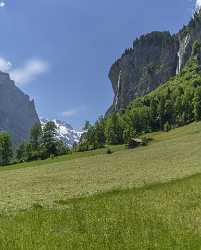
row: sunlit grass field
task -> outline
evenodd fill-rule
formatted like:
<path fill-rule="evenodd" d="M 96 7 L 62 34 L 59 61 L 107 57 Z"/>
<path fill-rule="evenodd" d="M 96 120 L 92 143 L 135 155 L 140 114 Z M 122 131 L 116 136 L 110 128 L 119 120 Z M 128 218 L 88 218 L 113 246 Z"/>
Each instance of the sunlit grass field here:
<path fill-rule="evenodd" d="M 157 184 L 152 186 L 136 189 L 124 191 L 115 191 L 104 194 L 81 199 L 65 201 L 57 201 L 61 209 L 46 209 L 36 206 L 31 210 L 24 211 L 12 216 L 1 216 L 0 221 L 0 249 L 12 250 L 19 249 L 84 249 L 88 250 L 93 249 L 112 249 L 116 250 L 129 249 L 144 250 L 153 249 L 164 250 L 169 249 L 192 250 L 196 250 L 200 249 L 201 243 L 201 176 L 199 175 L 193 177 L 167 184 Z"/>
<path fill-rule="evenodd" d="M 47 161 L 28 163 L 6 167 L 0 170 L 0 249 L 116 249 L 197 249 L 201 249 L 201 123 L 193 123 L 193 124 L 164 133 L 156 133 L 149 135 L 153 140 L 150 145 L 132 150 L 127 149 L 123 146 L 112 147 L 114 153 L 110 155 L 106 154 L 106 149 L 85 153 L 79 153 Z"/>

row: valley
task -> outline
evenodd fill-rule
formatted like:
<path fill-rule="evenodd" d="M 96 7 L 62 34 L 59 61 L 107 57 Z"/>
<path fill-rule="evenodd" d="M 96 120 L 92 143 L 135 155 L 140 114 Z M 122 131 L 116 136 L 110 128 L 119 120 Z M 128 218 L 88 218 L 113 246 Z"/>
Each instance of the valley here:
<path fill-rule="evenodd" d="M 28 244 L 30 249 L 51 249 L 49 245 L 54 244 L 54 249 L 109 249 L 145 249 L 149 246 L 155 249 L 165 249 L 173 247 L 179 249 L 199 249 L 200 239 L 197 235 L 200 231 L 199 225 L 201 205 L 200 193 L 201 173 L 200 161 L 201 157 L 199 153 L 201 149 L 201 123 L 199 122 L 167 132 L 159 132 L 148 135 L 153 139 L 150 145 L 131 150 L 126 149 L 122 146 L 111 147 L 113 154 L 106 154 L 106 149 L 93 151 L 94 155 L 75 155 L 73 159 L 55 158 L 52 163 L 48 159 L 41 165 L 36 162 L 28 163 L 18 166 L 2 168 L 0 172 L 1 183 L 0 188 L 0 208 L 1 212 L 0 223 L 1 234 L 0 239 L 0 249 L 26 249 Z"/>
<path fill-rule="evenodd" d="M 201 0 L 175 3 L 157 1 L 153 3 L 140 1 L 114 2 L 111 6 L 112 1 L 93 1 L 89 4 L 82 1 L 54 1 L 46 3 L 40 0 L 36 4 L 23 0 L 17 3 L 0 0 L 0 17 L 3 25 L 2 34 L 2 50 L 0 57 L 0 250 L 201 250 L 201 244 Z M 134 38 L 130 48 L 124 49 L 122 54 L 118 59 L 116 55 Z M 184 16 L 190 8 L 189 21 L 186 25 L 180 26 L 188 20 Z M 107 70 L 111 86 L 107 86 Z M 47 119 L 40 116 L 47 117 L 58 119 Z M 5 56 L 12 58 L 10 62 Z"/>

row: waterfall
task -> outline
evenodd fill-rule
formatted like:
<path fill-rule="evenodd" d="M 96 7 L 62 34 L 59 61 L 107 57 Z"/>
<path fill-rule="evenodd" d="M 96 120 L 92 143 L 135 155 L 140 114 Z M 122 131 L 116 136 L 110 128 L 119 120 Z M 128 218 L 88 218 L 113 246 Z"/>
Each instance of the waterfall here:
<path fill-rule="evenodd" d="M 117 89 L 117 91 L 115 99 L 115 112 L 117 109 L 117 107 L 119 99 L 120 87 L 121 79 L 122 71 L 120 70 L 118 78 Z"/>
<path fill-rule="evenodd" d="M 191 38 L 189 33 L 180 43 L 180 47 L 177 56 L 178 54 L 178 59 L 179 59 L 176 71 L 176 74 L 179 74 L 181 72 L 181 68 L 183 64 L 183 57 L 186 51 L 187 46 L 189 45 L 190 40 Z"/>

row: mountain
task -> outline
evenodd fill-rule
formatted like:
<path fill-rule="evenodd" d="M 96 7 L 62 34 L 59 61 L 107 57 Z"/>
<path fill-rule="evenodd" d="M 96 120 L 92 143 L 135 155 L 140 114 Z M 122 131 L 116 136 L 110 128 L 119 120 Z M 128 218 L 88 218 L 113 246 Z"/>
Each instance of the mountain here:
<path fill-rule="evenodd" d="M 109 78 L 111 81 L 114 93 L 114 102 L 106 114 L 124 109 L 130 102 L 140 96 L 143 96 L 156 88 L 160 85 L 164 83 L 172 77 L 178 74 L 185 65 L 191 55 L 195 41 L 201 41 L 201 11 L 195 13 L 193 17 L 188 24 L 189 25 L 183 27 L 177 34 L 171 35 L 170 32 L 153 32 L 143 35 L 134 41 L 132 48 L 126 49 L 122 56 L 113 64 L 109 72 Z"/>
<path fill-rule="evenodd" d="M 14 81 L 11 80 L 9 74 L 0 72 L 0 131 L 6 131 L 11 134 L 12 139 L 14 144 L 17 144 L 27 139 L 28 139 L 31 127 L 34 125 L 32 124 L 39 122 L 39 119 L 35 108 L 34 101 L 30 100 L 29 96 L 25 94 L 17 87 L 15 85 Z"/>
<path fill-rule="evenodd" d="M 74 143 L 78 143 L 83 132 L 84 131 L 78 131 L 72 128 L 73 127 L 64 121 L 53 119 L 55 120 L 51 120 L 56 124 L 57 128 L 57 138 L 61 139 L 67 146 L 72 147 Z M 41 119 L 40 121 L 42 126 L 43 126 L 50 120 L 42 118 Z"/>

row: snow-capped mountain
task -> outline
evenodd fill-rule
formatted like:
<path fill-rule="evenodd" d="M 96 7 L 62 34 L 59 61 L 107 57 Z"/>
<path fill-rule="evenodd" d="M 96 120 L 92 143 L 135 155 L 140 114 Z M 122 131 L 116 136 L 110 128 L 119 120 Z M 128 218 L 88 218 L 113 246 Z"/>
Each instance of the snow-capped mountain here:
<path fill-rule="evenodd" d="M 83 134 L 83 131 L 78 131 L 72 128 L 72 126 L 64 121 L 53 119 L 55 120 L 51 120 L 56 124 L 57 128 L 57 138 L 61 139 L 67 146 L 72 147 L 74 143 L 78 143 L 82 134 Z M 47 122 L 51 121 L 50 120 L 42 118 L 40 120 L 42 126 L 44 126 Z"/>

